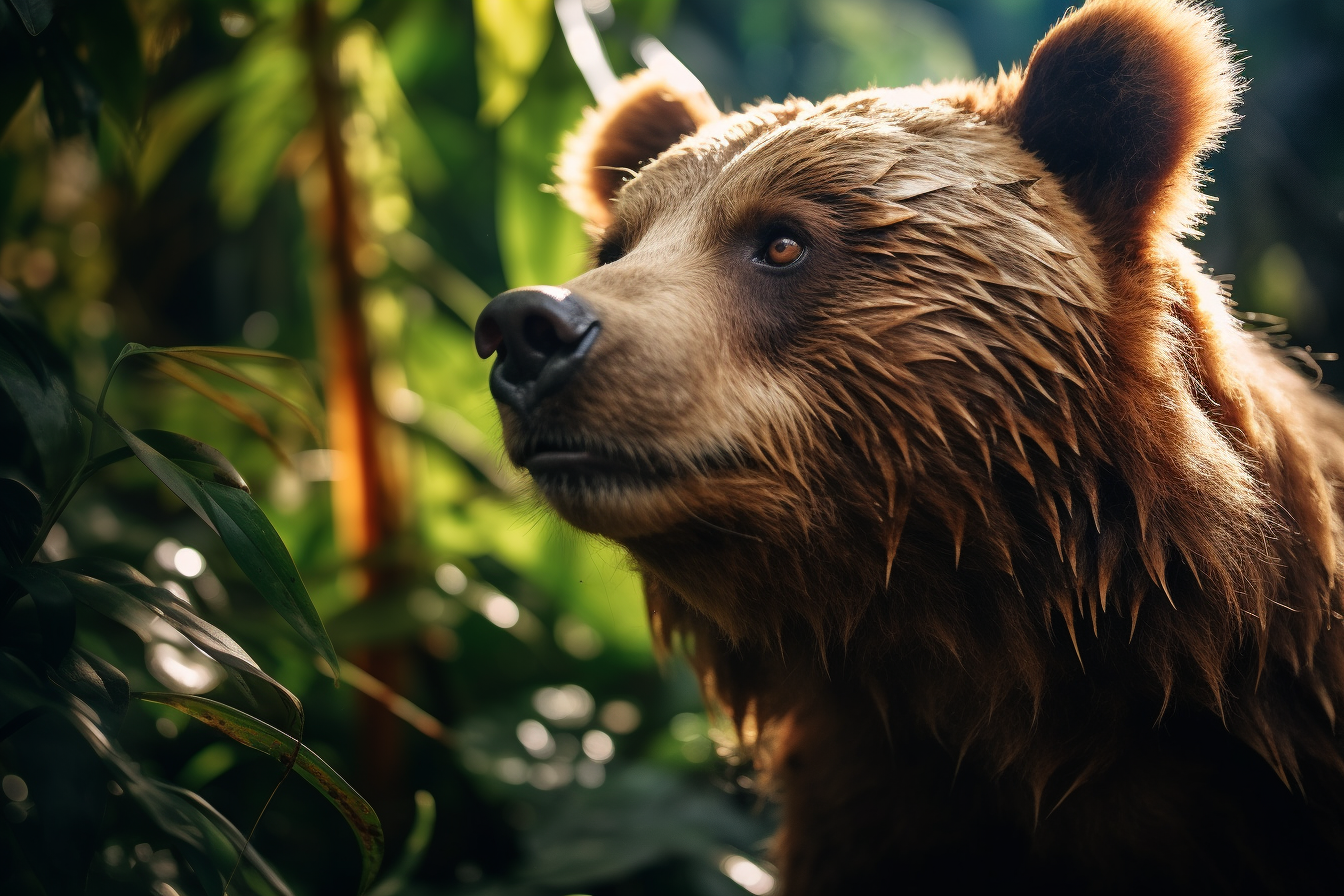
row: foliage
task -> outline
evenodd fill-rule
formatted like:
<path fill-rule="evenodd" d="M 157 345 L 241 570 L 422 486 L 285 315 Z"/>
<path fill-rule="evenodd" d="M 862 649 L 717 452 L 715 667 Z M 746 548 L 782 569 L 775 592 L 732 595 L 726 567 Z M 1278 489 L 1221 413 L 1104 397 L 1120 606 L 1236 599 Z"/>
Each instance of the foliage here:
<path fill-rule="evenodd" d="M 231 891 L 352 892 L 369 881 L 374 842 L 360 798 L 381 819 L 392 858 L 371 893 L 742 893 L 729 871 L 759 856 L 774 819 L 736 755 L 733 736 L 706 717 L 686 669 L 653 662 L 637 581 L 615 549 L 560 526 L 500 460 L 496 418 L 469 329 L 490 295 L 509 286 L 567 280 L 587 264 L 579 221 L 544 189 L 562 137 L 591 97 L 543 0 L 0 0 L 0 383 L 0 533 L 6 582 L 0 622 L 0 892 L 216 892 L 243 854 Z M 618 0 L 586 2 L 616 72 L 634 70 L 637 40 L 656 34 L 725 103 L 973 74 L 1022 57 L 1068 0 Z M 1338 210 L 1344 163 L 1328 98 L 1342 96 L 1339 4 L 1294 0 L 1282 16 L 1244 0 L 1227 0 L 1228 17 L 1255 81 L 1244 129 L 1212 165 L 1224 199 L 1203 248 L 1219 269 L 1245 272 L 1238 300 L 1303 319 L 1320 348 L 1340 345 L 1322 301 L 1340 282 Z M 377 538 L 359 546 L 351 482 L 375 480 L 387 502 Z M 368 357 L 353 366 L 336 350 L 338 311 L 357 324 Z M 376 463 L 352 454 L 349 431 L 374 436 Z M 344 206 L 332 192 L 333 155 L 351 187 Z M 165 669 L 204 669 L 192 689 Z M 126 341 L 191 349 L 122 349 Z M 348 397 L 362 381 L 368 403 Z"/>
<path fill-rule="evenodd" d="M 135 457 L 218 533 L 241 570 L 311 648 L 334 663 L 335 652 L 287 551 L 232 464 L 214 448 L 180 434 L 156 430 L 127 431 L 102 404 L 117 367 L 127 359 L 159 356 L 193 358 L 195 352 L 160 352 L 131 344 L 114 362 L 97 403 L 70 393 L 37 351 L 43 338 L 7 307 L 0 314 L 0 381 L 15 417 L 13 431 L 25 438 L 19 453 L 36 459 L 44 473 L 40 496 L 16 479 L 0 479 L 0 496 L 7 525 L 0 548 L 4 585 L 0 587 L 0 715 L 6 720 L 0 735 L 39 810 L 32 822 L 15 827 L 32 857 L 31 867 L 49 893 L 81 893 L 106 799 L 105 773 L 142 805 L 174 842 L 206 893 L 247 890 L 286 893 L 288 889 L 233 825 L 200 797 L 143 774 L 114 741 L 131 697 L 177 707 L 248 746 L 270 754 L 323 790 L 358 833 L 365 866 L 360 889 L 367 888 L 383 857 L 382 828 L 373 809 L 303 743 L 303 705 L 229 636 L 193 612 L 191 604 L 123 562 L 99 556 L 34 562 L 55 525 L 88 478 L 105 467 Z M 243 673 L 272 688 L 280 698 L 289 735 L 244 711 L 188 695 L 131 694 L 127 677 L 103 657 L 77 644 L 77 602 L 136 633 L 153 651 L 162 646 L 182 648 L 159 676 L 188 693 L 214 681 L 217 670 Z M 235 868 L 245 860 L 248 867 L 235 882 Z M 245 680 L 237 677 L 239 691 L 251 695 Z M 123 445 L 106 448 L 110 436 Z M 199 350 L 206 358 L 220 351 Z"/>

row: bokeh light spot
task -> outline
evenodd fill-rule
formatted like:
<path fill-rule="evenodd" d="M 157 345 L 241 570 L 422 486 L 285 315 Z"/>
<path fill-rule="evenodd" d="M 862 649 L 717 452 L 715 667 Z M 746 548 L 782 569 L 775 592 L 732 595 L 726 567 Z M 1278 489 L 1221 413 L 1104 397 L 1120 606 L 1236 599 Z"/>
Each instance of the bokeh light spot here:
<path fill-rule="evenodd" d="M 614 757 L 615 746 L 611 736 L 601 730 L 590 730 L 583 735 L 582 746 L 584 754 L 593 762 L 602 763 L 608 762 Z"/>
<path fill-rule="evenodd" d="M 613 700 L 605 703 L 599 714 L 599 721 L 606 729 L 615 734 L 627 734 L 637 729 L 641 721 L 641 713 L 637 706 L 628 700 Z"/>
<path fill-rule="evenodd" d="M 518 607 L 512 600 L 500 594 L 492 594 L 484 599 L 481 604 L 481 612 L 489 621 L 502 628 L 508 629 L 516 625 L 520 618 L 520 612 Z"/>
<path fill-rule="evenodd" d="M 182 576 L 193 579 L 199 577 L 205 570 L 205 561 L 203 555 L 196 549 L 184 546 L 178 549 L 173 556 L 172 567 Z"/>

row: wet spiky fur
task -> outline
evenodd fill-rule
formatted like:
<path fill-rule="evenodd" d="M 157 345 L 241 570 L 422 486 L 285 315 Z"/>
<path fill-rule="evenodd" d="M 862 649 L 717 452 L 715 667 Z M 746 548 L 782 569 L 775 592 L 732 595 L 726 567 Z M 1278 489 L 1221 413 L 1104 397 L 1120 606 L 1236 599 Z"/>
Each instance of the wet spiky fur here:
<path fill-rule="evenodd" d="M 619 135 L 650 120 L 640 98 L 677 99 L 645 73 L 615 105 L 590 115 L 562 162 L 566 194 L 599 234 L 602 265 L 567 285 L 594 305 L 605 329 L 577 382 L 528 421 L 503 410 L 509 451 L 521 462 L 535 433 L 575 433 L 665 473 L 657 481 L 613 487 L 563 483 L 542 491 L 570 521 L 624 543 L 645 576 L 650 616 L 659 643 L 685 642 L 709 695 L 734 717 L 785 802 L 785 824 L 774 850 L 789 895 L 980 885 L 1109 891 L 1157 883 L 1211 889 L 1325 890 L 1344 860 L 1344 743 L 1335 731 L 1335 708 L 1344 697 L 1343 411 L 1234 323 L 1224 294 L 1182 242 L 1203 212 L 1199 163 L 1229 126 L 1240 85 L 1216 15 L 1205 7 L 1155 0 L 1094 0 L 1053 28 L 1026 66 L 996 79 L 765 104 L 711 122 L 701 97 L 684 100 L 697 132 L 662 152 L 623 158 Z M 810 236 L 811 269 L 762 301 L 730 248 L 759 222 L 780 219 Z M 582 175 L 599 163 L 626 181 Z"/>

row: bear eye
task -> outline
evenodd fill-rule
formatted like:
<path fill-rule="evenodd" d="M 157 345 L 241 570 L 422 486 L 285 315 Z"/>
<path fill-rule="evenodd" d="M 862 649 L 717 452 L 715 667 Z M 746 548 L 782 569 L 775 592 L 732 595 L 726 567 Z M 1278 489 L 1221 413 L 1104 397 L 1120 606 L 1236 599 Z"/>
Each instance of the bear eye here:
<path fill-rule="evenodd" d="M 787 236 L 777 236 L 768 243 L 763 254 L 763 259 L 767 264 L 777 267 L 784 267 L 792 264 L 802 257 L 804 250 L 803 246 L 794 238 Z"/>

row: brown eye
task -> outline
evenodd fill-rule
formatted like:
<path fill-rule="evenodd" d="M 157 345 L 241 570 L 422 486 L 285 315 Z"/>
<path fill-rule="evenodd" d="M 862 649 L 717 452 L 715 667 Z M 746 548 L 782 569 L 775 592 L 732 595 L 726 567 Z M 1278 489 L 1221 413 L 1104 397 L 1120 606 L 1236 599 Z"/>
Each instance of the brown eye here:
<path fill-rule="evenodd" d="M 803 253 L 803 248 L 800 243 L 789 237 L 781 236 L 772 240 L 767 247 L 765 254 L 765 260 L 770 264 L 776 266 L 786 266 L 798 260 Z"/>

